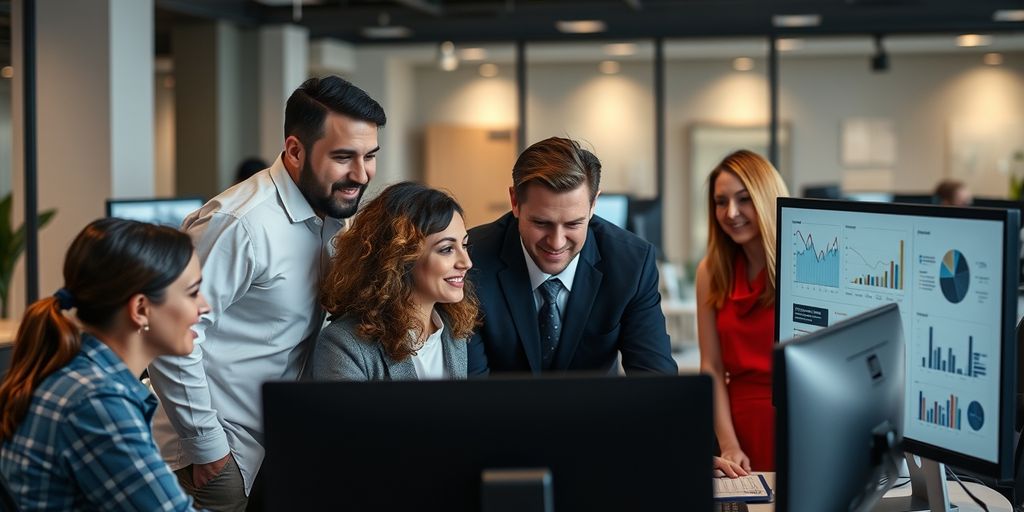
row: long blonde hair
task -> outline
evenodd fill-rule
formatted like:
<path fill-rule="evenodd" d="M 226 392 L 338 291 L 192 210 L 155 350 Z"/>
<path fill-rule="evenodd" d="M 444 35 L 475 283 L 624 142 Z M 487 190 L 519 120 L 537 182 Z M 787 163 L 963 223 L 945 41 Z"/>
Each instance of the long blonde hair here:
<path fill-rule="evenodd" d="M 711 173 L 708 180 L 708 242 L 705 265 L 710 277 L 710 291 L 708 302 L 717 309 L 721 308 L 732 289 L 734 281 L 733 265 L 736 253 L 740 248 L 722 229 L 717 220 L 714 197 L 715 181 L 724 172 L 731 173 L 741 181 L 749 194 L 758 217 L 758 226 L 766 259 L 767 285 L 759 301 L 765 306 L 774 302 L 776 283 L 775 263 L 776 257 L 776 198 L 788 196 L 788 190 L 780 175 L 771 163 L 761 156 L 749 150 L 739 150 L 725 157 Z"/>

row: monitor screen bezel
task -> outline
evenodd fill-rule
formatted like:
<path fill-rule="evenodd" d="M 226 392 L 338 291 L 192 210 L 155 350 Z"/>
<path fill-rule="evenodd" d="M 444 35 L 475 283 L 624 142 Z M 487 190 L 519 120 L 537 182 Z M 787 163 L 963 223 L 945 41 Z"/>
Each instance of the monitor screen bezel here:
<path fill-rule="evenodd" d="M 116 204 L 151 203 L 169 203 L 183 201 L 196 201 L 200 203 L 200 207 L 205 203 L 205 199 L 200 196 L 181 196 L 177 197 L 153 198 L 108 198 L 105 202 L 105 213 L 106 217 L 112 217 L 112 206 Z"/>
<path fill-rule="evenodd" d="M 1019 261 L 1020 211 L 1009 209 L 883 203 L 801 198 L 778 198 L 776 205 L 776 276 L 780 275 L 783 245 L 780 241 L 783 233 L 782 214 L 784 208 L 839 211 L 846 212 L 999 221 L 1003 223 L 1003 275 L 1012 282 L 1003 282 L 1000 329 L 1002 342 L 1001 347 L 998 449 L 998 464 L 910 438 L 904 436 L 904 446 L 907 451 L 1003 481 L 1011 480 L 1014 476 L 1013 443 L 1016 396 L 1016 325 L 1017 291 L 1019 284 Z M 775 296 L 775 343 L 780 342 L 781 296 L 781 283 L 776 283 Z"/>

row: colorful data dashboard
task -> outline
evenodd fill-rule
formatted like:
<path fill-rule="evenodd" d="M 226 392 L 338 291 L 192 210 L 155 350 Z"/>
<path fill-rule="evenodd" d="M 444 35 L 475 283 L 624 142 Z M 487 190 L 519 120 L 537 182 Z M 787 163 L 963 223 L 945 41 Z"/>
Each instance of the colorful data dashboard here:
<path fill-rule="evenodd" d="M 1002 273 L 1005 262 L 1003 221 L 875 213 L 785 206 L 780 208 L 778 249 L 779 338 L 783 340 L 804 335 L 878 306 L 894 302 L 899 304 L 907 350 L 905 437 L 988 461 L 998 462 L 998 430 L 995 420 L 999 408 L 1002 307 Z"/>

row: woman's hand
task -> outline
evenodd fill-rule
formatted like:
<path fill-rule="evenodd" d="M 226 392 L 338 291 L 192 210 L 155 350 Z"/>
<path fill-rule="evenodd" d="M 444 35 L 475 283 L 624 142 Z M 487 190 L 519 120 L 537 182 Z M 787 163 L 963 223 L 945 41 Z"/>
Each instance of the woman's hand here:
<path fill-rule="evenodd" d="M 735 478 L 739 476 L 744 476 L 748 475 L 748 470 L 744 469 L 741 465 L 722 457 L 714 457 L 714 469 L 721 471 L 726 477 Z"/>
<path fill-rule="evenodd" d="M 740 466 L 744 471 L 749 472 L 751 471 L 750 461 L 748 456 L 738 447 L 722 450 L 721 457 Z"/>

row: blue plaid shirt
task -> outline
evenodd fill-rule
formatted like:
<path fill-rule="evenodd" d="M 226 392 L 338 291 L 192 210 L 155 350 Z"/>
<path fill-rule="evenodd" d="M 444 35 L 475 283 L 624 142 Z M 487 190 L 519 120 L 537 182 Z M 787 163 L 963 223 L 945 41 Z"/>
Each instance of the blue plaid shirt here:
<path fill-rule="evenodd" d="M 22 510 L 124 510 L 169 511 L 192 510 L 191 501 L 160 456 L 151 436 L 151 420 L 157 404 L 156 398 L 132 374 L 119 357 L 95 337 L 83 333 L 81 351 L 69 364 L 47 377 L 35 391 L 27 414 L 14 436 L 0 446 L 0 470 L 7 480 Z"/>

